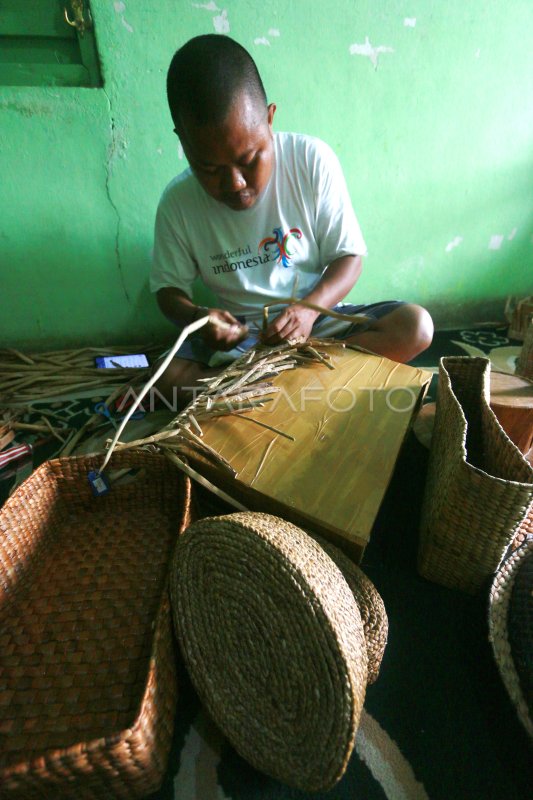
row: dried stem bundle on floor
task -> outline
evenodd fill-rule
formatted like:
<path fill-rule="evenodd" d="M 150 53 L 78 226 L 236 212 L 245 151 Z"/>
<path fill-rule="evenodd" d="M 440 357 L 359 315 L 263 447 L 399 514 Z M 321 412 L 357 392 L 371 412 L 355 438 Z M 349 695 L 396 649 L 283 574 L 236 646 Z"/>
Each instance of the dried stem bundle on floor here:
<path fill-rule="evenodd" d="M 144 382 L 149 374 L 149 368 L 130 368 L 100 369 L 95 366 L 95 356 L 100 355 L 104 352 L 108 355 L 118 355 L 124 353 L 124 348 L 115 347 L 97 348 L 86 348 L 47 352 L 27 355 L 15 349 L 0 349 L 0 397 L 8 404 L 25 403 L 91 389 L 97 393 L 103 389 L 125 384 L 132 379 Z M 140 352 L 155 356 L 161 352 L 161 346 L 142 346 L 128 349 L 132 352 Z"/>

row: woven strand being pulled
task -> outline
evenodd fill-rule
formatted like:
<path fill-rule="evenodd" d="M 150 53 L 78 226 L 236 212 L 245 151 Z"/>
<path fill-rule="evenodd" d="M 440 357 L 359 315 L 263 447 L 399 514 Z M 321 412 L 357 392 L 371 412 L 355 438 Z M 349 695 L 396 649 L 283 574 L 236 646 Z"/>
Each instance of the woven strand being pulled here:
<path fill-rule="evenodd" d="M 291 435 L 254 418 L 247 418 L 245 414 L 272 401 L 274 395 L 281 389 L 270 381 L 282 372 L 313 363 L 319 363 L 330 369 L 335 369 L 327 350 L 329 346 L 346 346 L 335 340 L 311 340 L 293 345 L 286 343 L 272 347 L 259 346 L 229 364 L 218 374 L 207 379 L 200 379 L 204 389 L 162 430 L 153 436 L 127 443 L 119 441 L 120 435 L 129 418 L 156 378 L 156 375 L 146 384 L 116 433 L 112 441 L 108 442 L 108 453 L 102 465 L 103 470 L 111 453 L 115 450 L 122 450 L 147 446 L 159 450 L 168 456 L 170 448 L 185 453 L 192 448 L 222 467 L 231 470 L 231 466 L 215 451 L 202 441 L 202 422 L 211 418 L 230 414 L 271 430 L 280 435 L 292 440 Z M 217 494 L 215 486 L 211 489 Z"/>
<path fill-rule="evenodd" d="M 238 513 L 222 517 L 208 518 L 192 525 L 179 540 L 171 576 L 171 590 L 176 629 L 189 672 L 204 705 L 238 752 L 259 770 L 304 791 L 327 790 L 342 777 L 353 748 L 367 682 L 367 652 L 361 616 L 354 597 L 340 570 L 313 539 L 290 523 L 267 514 Z"/>

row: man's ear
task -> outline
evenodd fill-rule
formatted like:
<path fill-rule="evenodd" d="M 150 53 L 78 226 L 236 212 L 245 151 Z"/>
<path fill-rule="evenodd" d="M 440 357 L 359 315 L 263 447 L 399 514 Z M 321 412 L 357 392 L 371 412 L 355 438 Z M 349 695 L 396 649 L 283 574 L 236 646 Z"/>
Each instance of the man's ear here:
<path fill-rule="evenodd" d="M 272 127 L 274 115 L 275 115 L 276 107 L 275 103 L 270 103 L 267 108 L 268 114 L 267 118 L 268 124 L 271 128 Z"/>

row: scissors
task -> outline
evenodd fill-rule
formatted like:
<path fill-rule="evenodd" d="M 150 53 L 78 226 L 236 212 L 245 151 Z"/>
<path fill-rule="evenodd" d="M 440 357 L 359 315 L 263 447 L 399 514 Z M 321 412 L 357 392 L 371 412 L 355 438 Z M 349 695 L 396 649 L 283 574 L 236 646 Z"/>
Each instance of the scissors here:
<path fill-rule="evenodd" d="M 117 423 L 114 419 L 109 410 L 109 409 L 104 402 L 98 402 L 94 407 L 94 412 L 101 415 L 107 419 L 111 423 L 115 429 L 119 429 Z"/>
<path fill-rule="evenodd" d="M 94 407 L 95 413 L 99 414 L 106 418 L 114 427 L 116 429 L 118 429 L 118 425 L 117 422 L 112 415 L 109 409 L 104 402 L 98 402 Z M 137 410 L 130 418 L 130 420 L 137 420 L 142 419 L 145 415 L 145 411 Z M 124 415 L 118 418 L 118 421 L 122 421 L 124 419 Z"/>

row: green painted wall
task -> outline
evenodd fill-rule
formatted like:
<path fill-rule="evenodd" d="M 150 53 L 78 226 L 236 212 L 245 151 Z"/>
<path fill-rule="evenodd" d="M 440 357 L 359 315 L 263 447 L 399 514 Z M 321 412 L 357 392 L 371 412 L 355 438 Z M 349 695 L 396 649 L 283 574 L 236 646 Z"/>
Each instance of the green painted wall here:
<path fill-rule="evenodd" d="M 103 89 L 0 87 L 0 327 L 3 345 L 42 346 L 139 342 L 171 335 L 173 330 L 161 317 L 147 288 L 154 216 L 159 194 L 169 179 L 185 167 L 167 112 L 164 87 L 166 69 L 174 50 L 194 34 L 226 30 L 252 52 L 262 73 L 270 100 L 278 104 L 277 128 L 319 135 L 337 149 L 370 252 L 362 278 L 352 296 L 370 301 L 394 296 L 426 304 L 440 324 L 478 320 L 498 313 L 507 294 L 527 294 L 533 290 L 533 106 L 531 99 L 533 14 L 530 0 L 336 0 L 261 0 L 216 0 L 182 0 L 92 0 L 105 84 Z"/>

